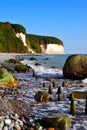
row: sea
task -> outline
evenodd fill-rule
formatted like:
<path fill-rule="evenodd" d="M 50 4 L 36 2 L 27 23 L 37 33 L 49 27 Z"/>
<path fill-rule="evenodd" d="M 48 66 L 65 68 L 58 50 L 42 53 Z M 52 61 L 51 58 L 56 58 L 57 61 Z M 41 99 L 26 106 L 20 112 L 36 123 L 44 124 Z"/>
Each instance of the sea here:
<path fill-rule="evenodd" d="M 59 78 L 61 77 L 62 79 L 63 75 L 62 70 L 65 62 L 67 58 L 68 58 L 70 54 L 58 54 L 50 55 L 52 54 L 48 55 L 43 55 L 45 54 L 39 55 L 40 54 L 36 55 L 30 55 L 24 56 L 25 61 L 24 59 L 23 64 L 27 64 L 28 65 L 33 69 L 35 70 L 35 74 L 40 77 L 50 77 Z M 29 60 L 33 57 L 35 60 Z"/>
<path fill-rule="evenodd" d="M 36 119 L 41 118 L 45 116 L 50 115 L 56 113 L 64 113 L 68 115 L 70 117 L 71 121 L 71 125 L 70 130 L 87 130 L 87 115 L 85 115 L 85 110 L 86 100 L 82 99 L 75 99 L 76 107 L 76 113 L 74 116 L 70 114 L 70 102 L 68 98 L 67 97 L 71 92 L 75 91 L 79 91 L 86 92 L 87 90 L 87 79 L 81 80 L 76 80 L 64 79 L 63 72 L 63 67 L 66 61 L 66 59 L 72 54 L 60 54 L 50 55 L 38 54 L 36 55 L 23 55 L 21 56 L 22 60 L 21 62 L 26 65 L 30 66 L 35 72 L 35 77 L 31 74 L 33 73 L 27 74 L 28 73 L 22 74 L 15 74 L 16 79 L 19 81 L 21 90 L 20 88 L 19 90 L 23 93 L 24 96 L 18 100 L 22 100 L 27 103 L 30 107 L 29 111 L 33 114 L 34 114 Z M 49 84 L 53 85 L 49 82 L 50 81 L 44 80 L 48 77 L 54 79 L 56 82 L 56 88 L 53 88 L 53 91 L 51 95 L 52 97 L 52 101 L 50 102 L 37 102 L 34 97 L 37 91 L 44 91 L 48 93 Z M 66 88 L 62 87 L 62 91 L 63 99 L 62 101 L 58 101 L 57 98 L 57 91 L 59 86 L 62 86 L 62 82 L 65 80 L 67 86 Z M 45 88 L 43 88 L 43 82 L 47 83 Z M 35 123 L 33 119 L 32 118 L 32 123 Z M 35 60 L 30 60 L 33 58 Z"/>

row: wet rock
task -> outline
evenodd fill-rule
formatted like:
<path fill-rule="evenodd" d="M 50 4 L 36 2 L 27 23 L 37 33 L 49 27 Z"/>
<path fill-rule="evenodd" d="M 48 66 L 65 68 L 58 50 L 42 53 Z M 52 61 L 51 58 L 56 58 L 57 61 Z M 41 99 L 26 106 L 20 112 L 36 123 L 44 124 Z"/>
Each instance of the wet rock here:
<path fill-rule="evenodd" d="M 83 55 L 72 55 L 68 57 L 63 67 L 63 73 L 65 78 L 74 79 L 82 79 L 87 78 L 87 56 Z"/>
<path fill-rule="evenodd" d="M 19 59 L 15 59 L 17 58 L 13 59 L 10 59 L 5 62 L 10 63 L 15 63 L 13 64 L 18 63 L 19 63 Z"/>
<path fill-rule="evenodd" d="M 38 91 L 35 95 L 35 100 L 39 102 L 47 102 L 51 100 L 51 96 L 45 92 L 41 91 Z"/>
<path fill-rule="evenodd" d="M 53 114 L 50 116 L 41 117 L 43 118 L 38 120 L 38 121 L 40 124 L 41 125 L 44 127 L 48 127 L 59 128 L 61 130 L 69 130 L 71 124 L 71 120 L 70 119 L 66 114 L 58 113 L 57 114 Z"/>
<path fill-rule="evenodd" d="M 26 65 L 24 65 L 20 63 L 21 64 L 17 64 L 14 69 L 14 71 L 18 72 L 19 73 L 26 73 L 30 72 L 31 69 L 32 68 Z"/>
<path fill-rule="evenodd" d="M 5 88 L 12 88 L 10 87 L 14 88 L 18 87 L 18 84 L 14 78 L 11 73 L 10 73 L 4 68 L 0 68 L 0 87 Z"/>
<path fill-rule="evenodd" d="M 36 60 L 38 60 L 34 57 L 31 57 L 30 59 L 31 61 Z"/>
<path fill-rule="evenodd" d="M 42 64 L 36 63 L 35 64 L 36 66 L 40 66 Z"/>

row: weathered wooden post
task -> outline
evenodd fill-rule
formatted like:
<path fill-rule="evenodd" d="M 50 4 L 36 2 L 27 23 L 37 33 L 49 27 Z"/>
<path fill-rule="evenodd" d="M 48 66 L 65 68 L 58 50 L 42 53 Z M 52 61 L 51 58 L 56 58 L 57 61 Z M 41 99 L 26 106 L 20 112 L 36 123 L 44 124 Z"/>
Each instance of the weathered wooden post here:
<path fill-rule="evenodd" d="M 56 82 L 57 81 L 53 80 L 53 87 L 56 88 Z"/>
<path fill-rule="evenodd" d="M 62 83 L 62 87 L 66 87 L 65 88 L 67 87 L 66 82 L 67 81 L 63 81 Z"/>
<path fill-rule="evenodd" d="M 43 88 L 47 87 L 46 86 L 46 83 L 44 81 L 43 83 Z"/>
<path fill-rule="evenodd" d="M 76 107 L 73 94 L 71 95 L 71 99 L 70 110 L 70 114 L 75 115 L 76 113 Z"/>
<path fill-rule="evenodd" d="M 57 94 L 62 94 L 62 86 L 59 86 L 57 92 Z"/>
<path fill-rule="evenodd" d="M 32 74 L 34 78 L 35 76 L 35 71 L 34 69 L 32 73 L 34 74 Z"/>
<path fill-rule="evenodd" d="M 62 87 L 60 86 L 59 85 L 57 93 L 58 95 L 58 101 L 62 101 Z"/>
<path fill-rule="evenodd" d="M 48 93 L 51 94 L 52 94 L 52 87 L 50 83 Z"/>
<path fill-rule="evenodd" d="M 87 114 L 87 98 L 86 100 L 85 111 L 86 116 Z"/>

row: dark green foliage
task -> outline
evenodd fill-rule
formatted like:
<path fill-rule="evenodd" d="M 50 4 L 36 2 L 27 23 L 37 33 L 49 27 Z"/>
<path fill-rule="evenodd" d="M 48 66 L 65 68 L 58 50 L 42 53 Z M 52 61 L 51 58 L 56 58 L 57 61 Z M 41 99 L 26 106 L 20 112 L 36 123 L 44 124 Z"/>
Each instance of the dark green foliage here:
<path fill-rule="evenodd" d="M 60 40 L 54 37 L 48 36 L 43 36 L 37 35 L 27 34 L 27 39 L 29 47 L 33 49 L 34 50 L 36 51 L 34 52 L 40 53 L 42 51 L 40 45 L 44 45 L 46 49 L 47 44 L 51 44 L 49 43 L 53 44 L 52 43 L 54 44 L 63 45 L 63 42 Z"/>
<path fill-rule="evenodd" d="M 26 52 L 27 48 L 24 46 L 22 40 L 19 39 L 21 38 L 17 38 L 15 34 L 15 30 L 12 25 L 14 25 L 9 23 L 10 22 L 6 22 L 4 23 L 0 22 L 0 52 L 20 52 L 18 53 Z M 19 25 L 19 26 L 17 25 L 18 28 L 22 26 Z M 16 29 L 16 25 L 15 23 L 15 27 Z M 20 31 L 23 29 L 19 29 Z"/>
<path fill-rule="evenodd" d="M 17 32 L 19 33 L 23 32 L 22 33 L 26 34 L 26 30 L 22 25 L 16 24 L 11 24 L 15 31 L 17 34 Z"/>

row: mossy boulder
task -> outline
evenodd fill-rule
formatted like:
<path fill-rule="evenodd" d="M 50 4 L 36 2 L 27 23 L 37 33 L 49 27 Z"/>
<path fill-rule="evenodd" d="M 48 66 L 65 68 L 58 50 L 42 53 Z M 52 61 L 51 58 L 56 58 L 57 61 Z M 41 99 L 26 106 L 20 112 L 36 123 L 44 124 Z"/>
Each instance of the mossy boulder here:
<path fill-rule="evenodd" d="M 11 87 L 18 87 L 18 84 L 10 72 L 9 72 L 4 68 L 0 68 L 0 87 L 8 88 Z"/>
<path fill-rule="evenodd" d="M 51 100 L 51 96 L 47 93 L 42 91 L 38 91 L 35 95 L 35 100 L 39 102 L 47 102 Z"/>
<path fill-rule="evenodd" d="M 30 72 L 31 69 L 32 68 L 26 65 L 24 65 L 20 63 L 18 64 L 16 64 L 14 68 L 15 71 L 19 73 L 26 73 Z"/>
<path fill-rule="evenodd" d="M 87 78 L 87 56 L 78 54 L 76 55 L 72 55 L 68 57 L 63 67 L 63 74 L 65 78 L 74 79 L 82 79 Z"/>
<path fill-rule="evenodd" d="M 6 62 L 10 64 L 11 63 L 15 64 L 20 62 L 19 61 L 19 60 L 15 58 L 13 59 L 6 60 L 8 61 Z"/>
<path fill-rule="evenodd" d="M 57 113 L 55 114 L 50 115 L 52 116 L 46 116 L 41 118 L 43 119 L 39 119 L 38 122 L 44 127 L 50 127 L 59 128 L 61 130 L 68 130 L 69 129 L 71 124 L 71 120 L 70 117 L 65 114 L 61 113 Z"/>

